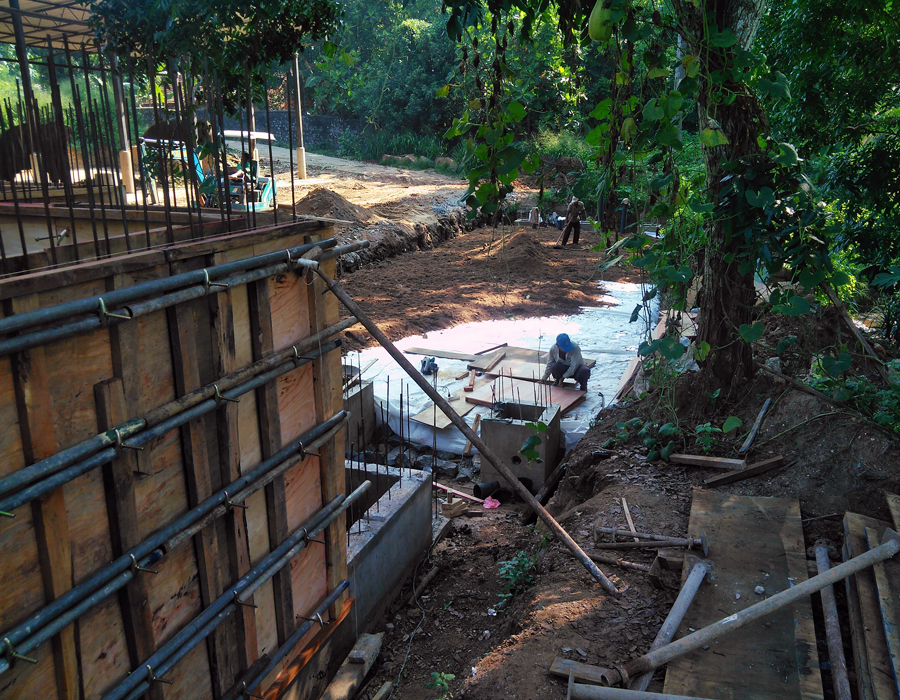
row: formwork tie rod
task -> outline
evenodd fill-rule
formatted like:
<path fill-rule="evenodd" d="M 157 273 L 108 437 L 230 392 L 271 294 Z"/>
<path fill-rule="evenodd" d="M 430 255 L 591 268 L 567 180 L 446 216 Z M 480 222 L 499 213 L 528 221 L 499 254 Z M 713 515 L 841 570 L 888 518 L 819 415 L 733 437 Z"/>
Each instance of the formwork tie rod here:
<path fill-rule="evenodd" d="M 26 653 L 52 637 L 83 614 L 129 582 L 138 573 L 132 563 L 146 569 L 229 510 L 226 501 L 228 493 L 235 493 L 234 499 L 244 500 L 301 460 L 297 447 L 301 442 L 310 447 L 317 447 L 328 442 L 346 425 L 350 415 L 345 411 L 341 411 L 288 445 L 271 457 L 198 505 L 65 593 L 22 623 L 3 635 L 18 653 Z M 10 668 L 11 658 L 0 658 L 0 674 Z"/>
<path fill-rule="evenodd" d="M 331 291 L 357 319 L 437 406 L 503 477 L 512 488 L 545 523 L 609 594 L 617 596 L 620 592 L 572 538 L 536 499 L 503 462 L 462 419 L 449 403 L 408 360 L 344 290 L 319 267 L 314 269 Z"/>
<path fill-rule="evenodd" d="M 650 672 L 687 653 L 703 646 L 712 640 L 729 633 L 749 623 L 764 617 L 798 600 L 821 590 L 877 563 L 893 557 L 900 551 L 900 535 L 888 528 L 880 545 L 835 567 L 753 605 L 667 645 L 652 651 L 625 664 L 621 670 L 611 669 L 605 671 L 602 678 L 605 684 L 612 686 L 628 682 L 630 677 Z M 621 671 L 625 672 L 624 678 Z"/>
<path fill-rule="evenodd" d="M 299 355 L 319 346 L 324 341 L 358 322 L 352 316 L 321 331 L 218 380 L 214 383 L 200 388 L 151 411 L 142 417 L 132 419 L 117 426 L 0 479 L 0 496 L 17 491 L 30 484 L 45 478 L 105 448 L 120 445 L 125 448 L 134 448 L 131 444 L 121 442 L 147 428 L 151 428 L 204 401 L 214 398 L 217 386 L 220 393 L 238 386 L 262 373 L 289 362 L 302 359 Z M 286 373 L 299 364 L 283 367 Z"/>
<path fill-rule="evenodd" d="M 346 497 L 338 496 L 314 516 L 311 522 L 292 533 L 286 540 L 255 566 L 233 586 L 213 602 L 110 692 L 102 700 L 136 700 L 149 690 L 152 681 L 146 669 L 150 667 L 157 669 L 157 675 L 162 676 L 211 633 L 225 618 L 236 610 L 240 597 L 251 587 L 260 585 L 291 561 L 288 555 L 291 551 L 297 552 L 305 547 L 307 538 L 313 530 L 320 532 L 337 518 L 342 516 L 349 506 L 366 492 L 371 484 L 367 480 Z"/>

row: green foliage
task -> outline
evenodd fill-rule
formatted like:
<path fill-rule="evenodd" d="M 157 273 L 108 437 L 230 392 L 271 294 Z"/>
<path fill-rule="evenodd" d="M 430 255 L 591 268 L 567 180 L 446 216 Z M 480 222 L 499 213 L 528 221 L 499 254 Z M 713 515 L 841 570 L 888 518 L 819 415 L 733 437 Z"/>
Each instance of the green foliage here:
<path fill-rule="evenodd" d="M 532 429 L 534 433 L 526 438 L 518 452 L 526 458 L 528 462 L 542 463 L 543 461 L 536 449 L 542 442 L 539 433 L 546 433 L 549 427 L 541 420 L 536 423 L 530 422 L 525 423 L 526 427 Z"/>
<path fill-rule="evenodd" d="M 618 443 L 626 444 L 633 438 L 638 439 L 644 447 L 649 449 L 646 461 L 654 461 L 661 458 L 667 461 L 675 449 L 675 438 L 679 437 L 681 431 L 676 424 L 670 422 L 662 425 L 638 418 L 634 418 L 626 422 L 619 422 L 615 424 L 619 432 L 615 438 L 611 438 L 604 443 L 603 447 L 611 447 Z M 633 436 L 632 431 L 637 431 Z"/>
<path fill-rule="evenodd" d="M 434 689 L 440 692 L 440 694 L 436 700 L 442 700 L 450 695 L 451 691 L 450 690 L 449 682 L 455 679 L 455 674 L 450 673 L 434 671 L 430 673 L 432 680 L 424 685 L 429 689 Z"/>
<path fill-rule="evenodd" d="M 513 559 L 499 562 L 498 567 L 500 578 L 505 581 L 505 591 L 500 593 L 501 606 L 507 605 L 514 596 L 523 591 L 534 583 L 535 557 L 530 557 L 526 552 L 519 550 Z"/>
<path fill-rule="evenodd" d="M 831 362 L 826 364 L 824 356 L 818 369 L 813 373 L 807 384 L 829 395 L 835 400 L 847 404 L 864 415 L 900 435 L 900 366 L 900 360 L 893 360 L 887 363 L 888 374 L 895 379 L 887 388 L 877 385 L 865 376 L 844 376 L 849 365 L 848 356 L 844 353 L 844 357 L 830 358 Z M 843 367 L 844 361 L 848 361 L 847 367 Z"/>
<path fill-rule="evenodd" d="M 697 445 L 701 448 L 703 452 L 709 454 L 719 443 L 716 435 L 724 433 L 722 429 L 713 426 L 710 422 L 695 426 L 695 440 Z"/>

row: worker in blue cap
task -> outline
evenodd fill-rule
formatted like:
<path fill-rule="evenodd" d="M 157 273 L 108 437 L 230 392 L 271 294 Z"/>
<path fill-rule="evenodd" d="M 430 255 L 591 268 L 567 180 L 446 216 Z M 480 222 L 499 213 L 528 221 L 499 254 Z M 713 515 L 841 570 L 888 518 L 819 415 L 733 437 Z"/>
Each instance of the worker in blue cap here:
<path fill-rule="evenodd" d="M 561 386 L 565 379 L 572 378 L 579 384 L 581 391 L 587 391 L 587 382 L 590 375 L 590 368 L 586 366 L 579 346 L 570 339 L 568 335 L 563 333 L 556 336 L 556 343 L 550 348 L 547 364 L 543 377 L 543 381 L 547 381 L 552 376 L 554 380 L 554 385 Z"/>

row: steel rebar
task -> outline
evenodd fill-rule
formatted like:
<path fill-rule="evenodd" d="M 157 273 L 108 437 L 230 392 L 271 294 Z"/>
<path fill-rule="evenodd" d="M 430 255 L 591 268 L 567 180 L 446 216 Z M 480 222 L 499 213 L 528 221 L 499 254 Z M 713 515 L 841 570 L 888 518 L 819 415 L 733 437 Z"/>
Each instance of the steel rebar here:
<path fill-rule="evenodd" d="M 388 352 L 391 356 L 444 413 L 459 430 L 471 441 L 473 445 L 510 485 L 513 489 L 538 515 L 587 570 L 610 595 L 617 595 L 621 593 L 572 538 L 535 498 L 511 471 L 493 450 L 479 438 L 453 408 L 429 383 L 345 291 L 318 266 L 316 271 L 330 290 Z"/>

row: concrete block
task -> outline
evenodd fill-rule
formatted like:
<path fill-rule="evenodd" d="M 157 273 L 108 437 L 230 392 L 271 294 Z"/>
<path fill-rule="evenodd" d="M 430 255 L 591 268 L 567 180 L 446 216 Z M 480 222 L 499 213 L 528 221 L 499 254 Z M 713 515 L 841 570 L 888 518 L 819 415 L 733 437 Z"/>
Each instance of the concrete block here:
<path fill-rule="evenodd" d="M 481 438 L 503 461 L 506 466 L 534 493 L 540 490 L 557 463 L 560 432 L 560 419 L 561 413 L 559 405 L 541 406 L 509 403 L 503 405 L 508 418 L 482 419 L 481 424 Z M 542 443 L 535 448 L 543 462 L 528 461 L 519 451 L 527 438 L 536 432 L 525 423 L 539 421 L 544 423 L 549 427 L 545 433 L 538 433 Z M 505 483 L 503 479 L 490 463 L 483 459 L 479 481 L 484 482 L 497 480 Z"/>

